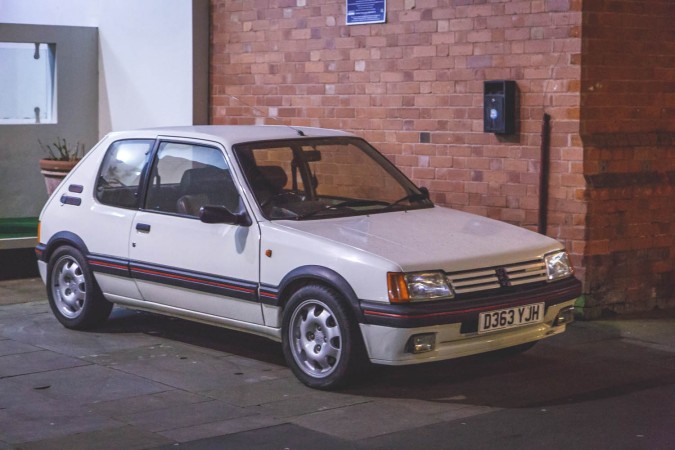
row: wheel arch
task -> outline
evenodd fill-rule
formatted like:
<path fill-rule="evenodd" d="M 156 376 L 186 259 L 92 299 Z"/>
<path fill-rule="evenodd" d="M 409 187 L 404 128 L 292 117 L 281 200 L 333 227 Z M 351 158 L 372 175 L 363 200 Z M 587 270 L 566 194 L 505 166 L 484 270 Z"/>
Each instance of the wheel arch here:
<path fill-rule="evenodd" d="M 68 231 L 62 231 L 54 234 L 44 246 L 41 253 L 40 260 L 47 262 L 55 250 L 64 245 L 69 245 L 76 248 L 86 257 L 89 253 L 88 249 L 82 238 L 76 234 Z"/>
<path fill-rule="evenodd" d="M 350 283 L 341 275 L 332 269 L 323 266 L 311 265 L 296 268 L 287 274 L 282 280 L 278 289 L 279 306 L 283 309 L 293 293 L 303 286 L 310 284 L 321 284 L 329 287 L 335 290 L 342 295 L 349 305 L 351 310 L 358 322 L 363 322 L 363 315 L 360 307 L 358 298 Z"/>

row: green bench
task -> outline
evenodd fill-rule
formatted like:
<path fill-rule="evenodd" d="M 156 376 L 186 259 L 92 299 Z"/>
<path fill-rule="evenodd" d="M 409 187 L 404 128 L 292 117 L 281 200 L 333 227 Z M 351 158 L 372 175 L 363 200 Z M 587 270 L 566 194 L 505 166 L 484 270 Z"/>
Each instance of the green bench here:
<path fill-rule="evenodd" d="M 33 248 L 37 243 L 37 233 L 38 217 L 29 217 L 27 218 L 0 218 L 0 250 L 23 248 Z"/>

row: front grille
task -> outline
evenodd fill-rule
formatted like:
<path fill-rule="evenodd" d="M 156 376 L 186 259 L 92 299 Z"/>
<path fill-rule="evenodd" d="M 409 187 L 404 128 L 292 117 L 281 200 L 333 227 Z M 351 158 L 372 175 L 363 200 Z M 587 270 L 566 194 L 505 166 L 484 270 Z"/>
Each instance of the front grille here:
<path fill-rule="evenodd" d="M 545 265 L 543 259 L 538 259 L 515 264 L 457 272 L 446 273 L 446 276 L 452 287 L 456 295 L 467 294 L 484 291 L 541 282 L 547 280 L 547 274 Z"/>

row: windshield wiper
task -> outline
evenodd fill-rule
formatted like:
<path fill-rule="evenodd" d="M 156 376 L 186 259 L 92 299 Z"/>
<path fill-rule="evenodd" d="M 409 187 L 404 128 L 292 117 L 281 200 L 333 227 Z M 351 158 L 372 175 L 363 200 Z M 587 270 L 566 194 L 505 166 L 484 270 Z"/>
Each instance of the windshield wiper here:
<path fill-rule="evenodd" d="M 428 199 L 428 195 L 424 192 L 419 193 L 411 193 L 397 200 L 386 205 L 383 210 L 391 209 L 396 206 L 405 201 L 414 202 L 423 201 Z"/>
<path fill-rule="evenodd" d="M 364 206 L 383 205 L 388 208 L 389 203 L 378 200 L 356 199 L 350 199 L 334 204 L 325 206 L 319 209 L 303 214 L 297 216 L 294 220 L 301 220 L 309 218 L 314 216 L 324 211 L 330 210 L 334 210 L 346 207 L 355 207 Z"/>

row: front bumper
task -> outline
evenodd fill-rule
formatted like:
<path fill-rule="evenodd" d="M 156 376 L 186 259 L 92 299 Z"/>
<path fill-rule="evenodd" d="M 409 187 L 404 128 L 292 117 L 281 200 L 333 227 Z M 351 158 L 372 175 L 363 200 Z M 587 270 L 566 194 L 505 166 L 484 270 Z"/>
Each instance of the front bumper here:
<path fill-rule="evenodd" d="M 461 332 L 462 324 L 452 324 L 413 328 L 395 328 L 376 325 L 361 324 L 361 329 L 371 362 L 386 365 L 405 365 L 444 360 L 484 353 L 543 339 L 565 332 L 566 324 L 554 325 L 555 320 L 563 309 L 574 307 L 574 299 L 557 305 L 547 310 L 543 323 L 534 324 L 483 334 L 475 332 L 466 334 Z M 406 350 L 409 346 L 409 341 L 413 336 L 428 333 L 435 334 L 435 348 L 429 352 L 414 354 Z"/>
<path fill-rule="evenodd" d="M 47 273 L 47 263 L 43 261 L 39 260 L 37 262 L 39 274 L 44 284 L 45 283 L 46 285 Z"/>
<path fill-rule="evenodd" d="M 392 305 L 361 301 L 361 309 L 365 320 L 359 324 L 371 362 L 389 365 L 401 365 L 449 359 L 492 351 L 538 340 L 565 332 L 567 320 L 559 320 L 562 311 L 570 311 L 581 292 L 581 283 L 574 278 L 563 280 L 534 288 L 478 298 L 460 299 L 423 304 Z M 545 303 L 544 322 L 480 334 L 478 332 L 478 320 L 480 313 L 536 303 Z M 433 350 L 415 354 L 410 352 L 410 338 L 424 334 L 432 334 L 435 345 Z"/>

